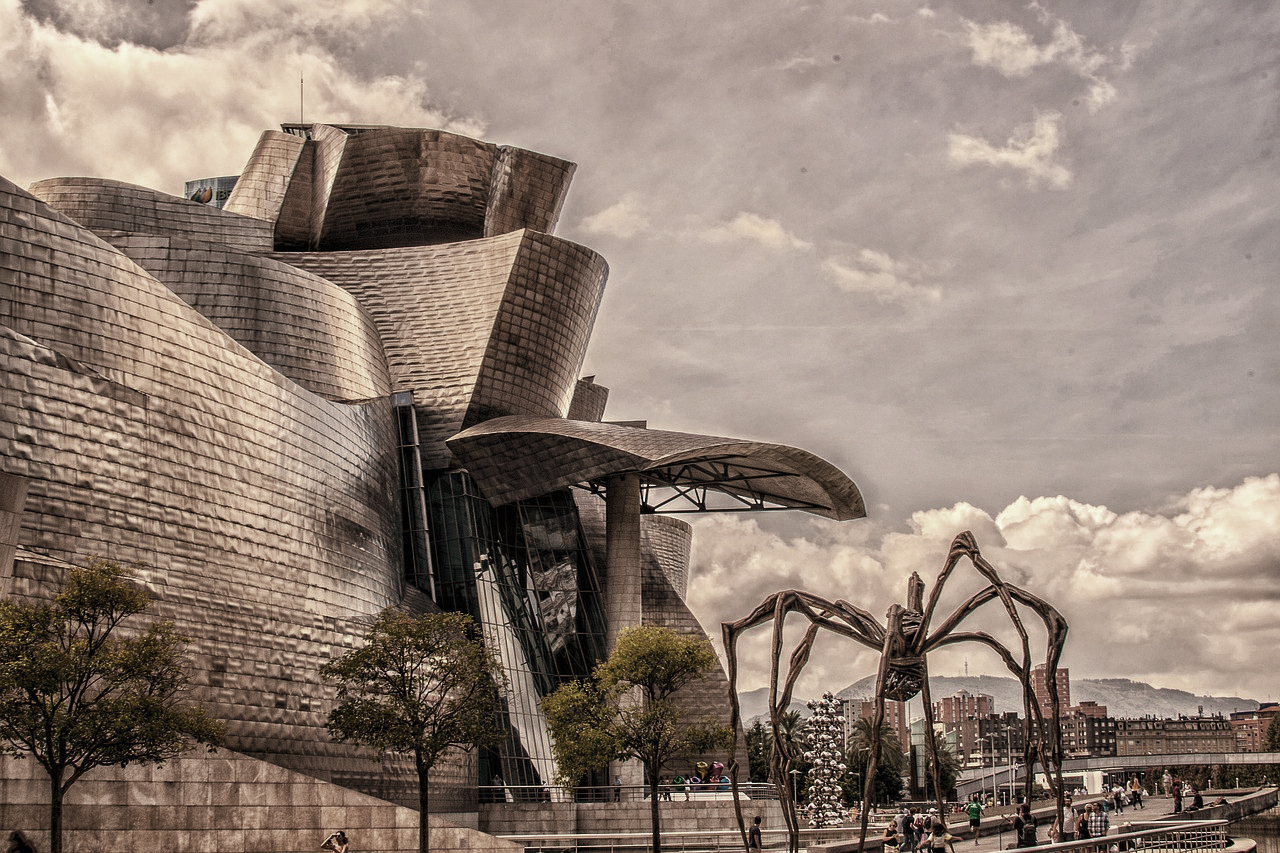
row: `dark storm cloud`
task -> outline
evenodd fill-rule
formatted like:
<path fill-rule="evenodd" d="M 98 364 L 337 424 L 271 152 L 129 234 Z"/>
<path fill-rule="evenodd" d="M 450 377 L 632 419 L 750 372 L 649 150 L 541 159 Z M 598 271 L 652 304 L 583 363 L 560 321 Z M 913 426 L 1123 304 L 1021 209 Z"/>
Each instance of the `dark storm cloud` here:
<path fill-rule="evenodd" d="M 189 31 L 189 14 L 198 4 L 198 0 L 22 0 L 22 8 L 36 20 L 69 34 L 113 48 L 125 42 L 162 50 L 172 47 L 184 41 Z"/>

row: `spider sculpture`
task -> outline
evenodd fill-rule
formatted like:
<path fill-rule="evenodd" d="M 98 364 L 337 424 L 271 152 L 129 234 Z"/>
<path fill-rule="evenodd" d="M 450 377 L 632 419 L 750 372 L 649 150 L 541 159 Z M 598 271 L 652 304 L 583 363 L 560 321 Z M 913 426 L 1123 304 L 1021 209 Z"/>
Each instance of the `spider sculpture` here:
<path fill-rule="evenodd" d="M 993 649 L 1023 685 L 1025 768 L 1044 763 L 1060 820 L 1064 804 L 1061 780 L 1062 749 L 1056 673 L 1068 628 L 1061 614 L 1041 598 L 1002 580 L 992 566 L 982 557 L 972 534 L 966 530 L 953 540 L 947 559 L 925 603 L 925 584 L 915 572 L 909 580 L 905 605 L 892 604 L 883 627 L 869 613 L 843 600 L 833 602 L 795 589 L 770 595 L 746 618 L 721 625 L 728 667 L 733 730 L 740 729 L 741 719 L 736 686 L 738 637 L 747 630 L 773 620 L 769 705 L 773 740 L 770 764 L 789 831 L 791 851 L 798 850 L 798 824 L 795 805 L 786 781 L 793 756 L 780 730 L 781 718 L 790 704 L 794 685 L 807 660 L 820 627 L 881 651 L 872 731 L 879 731 L 885 716 L 885 699 L 905 701 L 921 693 L 926 732 L 933 732 L 933 712 L 929 692 L 926 654 L 942 646 L 973 641 Z M 1034 611 L 1043 622 L 1047 637 L 1045 664 L 1051 719 L 1047 722 L 1030 686 L 1032 663 L 1030 640 L 1018 605 Z M 989 585 L 974 594 L 934 628 L 935 610 L 942 590 L 962 558 L 967 558 Z M 1020 661 L 1010 649 L 983 630 L 959 631 L 960 624 L 981 606 L 998 598 L 1020 638 Z M 791 655 L 785 679 L 779 692 L 779 673 L 785 617 L 794 611 L 808 619 L 810 625 Z M 863 803 L 871 803 L 882 743 L 872 738 L 864 780 Z M 940 814 L 943 809 L 935 738 L 925 737 L 931 776 Z M 870 809 L 862 808 L 859 851 L 864 850 Z M 1024 797 L 1029 798 L 1033 773 L 1028 770 L 1023 781 Z M 745 839 L 745 829 L 739 805 L 737 818 Z M 730 775 L 736 788 L 736 757 Z"/>

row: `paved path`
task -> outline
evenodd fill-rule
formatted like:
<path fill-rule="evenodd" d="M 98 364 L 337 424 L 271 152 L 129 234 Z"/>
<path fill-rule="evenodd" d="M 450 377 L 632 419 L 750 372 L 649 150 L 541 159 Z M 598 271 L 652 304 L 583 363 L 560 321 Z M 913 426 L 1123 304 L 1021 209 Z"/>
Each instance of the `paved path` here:
<path fill-rule="evenodd" d="M 951 832 L 960 837 L 954 843 L 955 853 L 992 853 L 1006 850 L 1016 842 L 1011 823 L 1001 814 L 991 814 L 983 818 L 980 836 L 976 844 L 972 838 L 967 816 L 963 814 L 948 815 L 948 826 Z M 1124 823 L 1136 824 L 1159 819 L 1173 813 L 1173 799 L 1158 797 L 1144 799 L 1144 809 L 1126 807 L 1122 813 L 1109 812 L 1111 833 L 1115 834 Z M 1040 845 L 1048 844 L 1047 833 L 1054 820 L 1055 808 L 1049 801 L 1040 800 L 1033 805 L 1033 813 L 1037 826 L 1037 837 Z M 874 817 L 868 832 L 868 841 L 879 839 L 889 815 L 885 814 Z M 1074 798 L 1075 806 L 1100 801 L 1098 795 Z"/>
<path fill-rule="evenodd" d="M 969 835 L 968 819 L 963 815 L 957 815 L 948 822 L 954 835 L 959 828 L 965 836 L 954 844 L 956 853 L 986 853 L 990 851 L 1004 851 L 1016 842 L 1011 823 L 1003 818 L 984 818 L 981 833 L 977 845 Z M 1159 819 L 1173 814 L 1173 799 L 1156 796 L 1144 798 L 1144 808 L 1133 808 L 1126 806 L 1122 812 L 1109 811 L 1110 830 L 1113 835 L 1126 823 L 1136 824 Z M 1037 826 L 1037 838 L 1040 845 L 1048 844 L 1048 830 L 1055 818 L 1055 807 L 1047 801 L 1038 801 L 1033 807 L 1033 813 Z M 1075 806 L 1099 801 L 1099 796 L 1075 797 Z"/>

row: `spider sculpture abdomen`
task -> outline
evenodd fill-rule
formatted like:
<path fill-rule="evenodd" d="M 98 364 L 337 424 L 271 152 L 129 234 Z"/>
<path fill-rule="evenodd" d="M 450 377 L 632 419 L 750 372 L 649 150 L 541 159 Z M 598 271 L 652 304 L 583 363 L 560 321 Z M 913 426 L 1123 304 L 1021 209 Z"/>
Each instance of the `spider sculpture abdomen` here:
<path fill-rule="evenodd" d="M 886 699 L 905 702 L 917 695 L 922 689 L 927 670 L 924 655 L 911 653 L 924 620 L 920 612 L 898 608 L 890 617 L 891 629 L 896 629 L 897 637 L 892 644 L 886 663 L 885 675 L 882 686 L 883 694 Z"/>

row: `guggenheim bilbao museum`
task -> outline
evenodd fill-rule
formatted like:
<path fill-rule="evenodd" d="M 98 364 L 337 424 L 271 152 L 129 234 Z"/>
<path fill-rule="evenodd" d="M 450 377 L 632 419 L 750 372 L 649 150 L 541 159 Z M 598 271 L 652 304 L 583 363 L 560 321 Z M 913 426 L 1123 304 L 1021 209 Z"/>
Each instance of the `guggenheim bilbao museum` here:
<path fill-rule="evenodd" d="M 53 178 L 24 190 L 0 177 L 0 593 L 30 598 L 55 595 L 68 568 L 96 557 L 147 564 L 137 578 L 156 598 L 151 611 L 192 638 L 194 698 L 227 724 L 228 751 L 383 799 L 416 803 L 415 777 L 407 763 L 376 764 L 357 748 L 331 742 L 324 725 L 333 695 L 317 674 L 322 665 L 357 644 L 383 608 L 465 611 L 482 623 L 507 670 L 506 746 L 438 768 L 432 806 L 455 814 L 477 809 L 477 785 L 499 773 L 509 786 L 551 786 L 556 772 L 539 700 L 564 680 L 589 673 L 626 626 L 657 623 L 685 632 L 703 631 L 684 604 L 691 529 L 675 513 L 792 508 L 843 521 L 864 515 L 855 483 L 824 460 L 796 447 L 672 431 L 605 419 L 606 387 L 579 375 L 609 269 L 599 254 L 553 235 L 575 164 L 537 153 L 426 129 L 311 124 L 265 131 L 222 207 L 102 178 Z"/>

